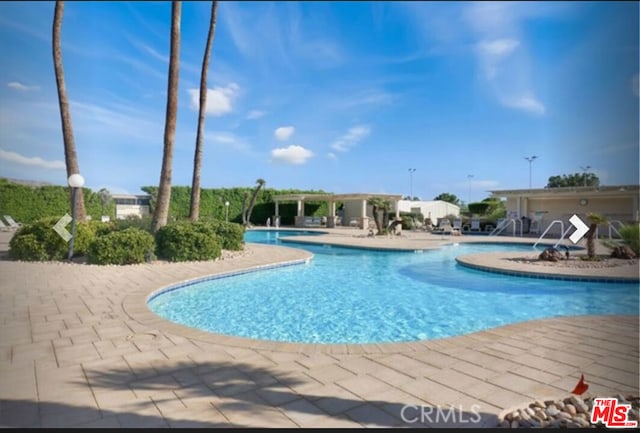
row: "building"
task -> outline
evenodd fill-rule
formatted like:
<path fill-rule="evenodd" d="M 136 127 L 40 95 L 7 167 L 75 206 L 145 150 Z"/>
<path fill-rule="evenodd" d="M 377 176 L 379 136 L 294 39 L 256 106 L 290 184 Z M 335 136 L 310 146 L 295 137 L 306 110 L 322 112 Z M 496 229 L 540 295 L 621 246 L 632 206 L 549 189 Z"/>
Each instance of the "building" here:
<path fill-rule="evenodd" d="M 633 222 L 639 222 L 639 199 L 640 185 L 618 185 L 620 186 L 580 187 L 568 187 L 490 191 L 493 197 L 506 199 L 507 218 L 519 219 L 530 218 L 533 233 L 541 233 L 551 225 L 549 232 L 555 234 L 560 233 L 560 227 L 569 228 L 569 219 L 575 214 L 588 224 L 587 214 L 592 213 L 602 215 L 616 227 Z M 553 222 L 562 220 L 562 224 Z"/>
<path fill-rule="evenodd" d="M 426 218 L 430 218 L 434 225 L 437 225 L 439 219 L 452 215 L 456 217 L 460 217 L 460 207 L 454 204 L 442 200 L 420 201 L 400 200 L 398 203 L 399 212 L 420 213 Z"/>
<path fill-rule="evenodd" d="M 149 204 L 151 197 L 150 195 L 139 195 L 117 194 L 113 194 L 111 196 L 115 203 L 116 207 L 116 219 L 125 219 L 132 216 L 140 217 L 141 218 L 150 215 L 150 206 Z"/>

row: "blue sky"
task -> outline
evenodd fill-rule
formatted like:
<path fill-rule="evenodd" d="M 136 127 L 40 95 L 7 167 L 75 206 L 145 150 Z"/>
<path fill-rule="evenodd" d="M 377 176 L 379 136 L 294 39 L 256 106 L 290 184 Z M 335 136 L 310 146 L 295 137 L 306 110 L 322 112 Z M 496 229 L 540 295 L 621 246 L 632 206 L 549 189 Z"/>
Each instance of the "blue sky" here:
<path fill-rule="evenodd" d="M 407 194 L 429 199 L 442 192 L 454 193 L 464 201 L 485 199 L 488 190 L 526 188 L 529 184 L 529 164 L 525 156 L 539 156 L 532 164 L 532 187 L 544 187 L 549 176 L 579 172 L 587 166 L 607 185 L 638 183 L 639 148 L 638 137 L 639 10 L 637 2 L 526 2 L 518 3 L 466 2 L 220 2 L 218 19 L 210 67 L 202 187 L 252 186 L 261 177 L 273 188 L 321 189 L 337 193 L 360 192 Z M 62 32 L 63 59 L 80 169 L 89 187 L 136 194 L 143 185 L 157 185 L 160 176 L 167 80 L 171 4 L 167 2 L 66 2 Z M 66 182 L 62 139 L 51 51 L 51 31 L 54 3 L 0 2 L 0 176 L 62 184 Z M 210 12 L 210 2 L 183 2 L 178 124 L 173 167 L 173 185 L 190 185 L 197 119 L 199 77 Z"/>

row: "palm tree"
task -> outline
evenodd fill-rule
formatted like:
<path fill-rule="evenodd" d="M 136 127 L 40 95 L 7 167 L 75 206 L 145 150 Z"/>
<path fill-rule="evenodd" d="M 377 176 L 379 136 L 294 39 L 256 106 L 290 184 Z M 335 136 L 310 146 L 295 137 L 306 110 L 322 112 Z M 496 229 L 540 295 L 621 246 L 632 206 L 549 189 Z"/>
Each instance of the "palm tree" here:
<path fill-rule="evenodd" d="M 172 1 L 172 17 L 170 47 L 170 53 L 167 100 L 165 123 L 163 156 L 160 180 L 157 197 L 156 207 L 153 215 L 152 230 L 155 232 L 159 229 L 167 224 L 171 192 L 172 165 L 173 153 L 177 116 L 178 94 L 179 61 L 180 39 L 181 1 Z"/>
<path fill-rule="evenodd" d="M 386 200 L 381 197 L 372 197 L 368 199 L 367 204 L 371 205 L 373 209 L 373 215 L 377 230 L 377 234 L 379 235 L 383 234 L 382 224 L 380 218 L 379 211 L 383 211 L 386 213 L 390 208 L 390 201 Z"/>
<path fill-rule="evenodd" d="M 596 214 L 591 213 L 586 216 L 590 222 L 589 230 L 586 234 L 587 242 L 587 255 L 590 260 L 594 260 L 596 256 L 595 249 L 595 236 L 598 225 L 607 223 L 607 219 L 603 216 Z"/>
<path fill-rule="evenodd" d="M 256 182 L 256 187 L 255 187 L 248 207 L 246 211 L 246 219 L 244 217 L 245 225 L 249 225 L 252 212 L 256 202 L 259 191 L 263 187 L 266 182 L 262 179 L 257 179 Z"/>
<path fill-rule="evenodd" d="M 61 119 L 67 177 L 80 173 L 77 158 L 68 99 L 66 89 L 62 59 L 60 38 L 64 7 L 64 1 L 56 1 L 54 15 L 52 36 L 53 56 L 55 75 L 58 94 L 59 108 Z M 86 212 L 84 202 L 84 197 L 82 188 L 78 188 L 76 196 L 76 219 L 83 222 L 86 218 Z M 70 201 L 72 209 L 74 207 L 72 191 L 70 194 Z"/>
<path fill-rule="evenodd" d="M 199 217 L 200 195 L 200 181 L 202 154 L 202 144 L 203 140 L 206 110 L 207 90 L 207 78 L 211 48 L 213 43 L 215 31 L 216 22 L 217 0 L 213 0 L 212 5 L 210 23 L 204 55 L 201 73 L 199 104 L 199 113 L 194 161 L 194 168 L 191 193 L 190 214 L 191 221 L 197 221 Z"/>

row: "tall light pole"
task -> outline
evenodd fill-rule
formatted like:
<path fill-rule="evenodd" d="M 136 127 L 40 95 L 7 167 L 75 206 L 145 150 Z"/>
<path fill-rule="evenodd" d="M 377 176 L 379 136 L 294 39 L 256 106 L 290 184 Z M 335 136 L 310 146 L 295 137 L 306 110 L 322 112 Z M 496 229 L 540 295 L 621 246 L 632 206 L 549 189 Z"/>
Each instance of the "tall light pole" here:
<path fill-rule="evenodd" d="M 535 159 L 539 158 L 538 157 L 534 155 L 534 156 L 527 157 L 523 157 L 529 162 L 529 189 L 531 189 L 532 185 L 532 163 Z"/>
<path fill-rule="evenodd" d="M 470 202 L 470 196 L 471 184 L 471 180 L 474 176 L 473 174 L 469 174 L 467 175 L 468 181 L 468 193 L 467 208 Z"/>
<path fill-rule="evenodd" d="M 229 201 L 225 201 L 224 206 L 225 204 L 225 221 L 228 222 L 229 210 L 229 205 L 230 205 Z"/>
<path fill-rule="evenodd" d="M 588 170 L 592 167 L 588 165 L 586 166 L 580 166 L 584 173 L 583 176 L 583 186 L 587 187 L 587 176 Z"/>
<path fill-rule="evenodd" d="M 74 252 L 74 244 L 76 233 L 77 199 L 77 190 L 83 186 L 85 181 L 83 177 L 79 174 L 72 174 L 68 179 L 68 184 L 71 188 L 72 194 L 72 226 L 71 230 L 72 230 L 70 242 L 69 247 L 68 260 L 72 259 Z"/>
<path fill-rule="evenodd" d="M 413 173 L 417 170 L 414 168 L 409 168 L 408 170 L 410 174 L 410 200 L 413 200 L 413 194 L 412 187 L 413 183 L 412 181 Z"/>

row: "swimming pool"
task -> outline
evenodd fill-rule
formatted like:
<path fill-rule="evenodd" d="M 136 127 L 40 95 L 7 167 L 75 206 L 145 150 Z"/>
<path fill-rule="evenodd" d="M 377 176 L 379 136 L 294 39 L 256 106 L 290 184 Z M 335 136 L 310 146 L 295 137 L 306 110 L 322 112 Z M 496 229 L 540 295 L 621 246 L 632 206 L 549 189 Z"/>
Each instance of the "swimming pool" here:
<path fill-rule="evenodd" d="M 638 314 L 638 284 L 600 283 L 535 279 L 488 273 L 456 265 L 455 257 L 462 254 L 496 251 L 530 251 L 531 246 L 459 244 L 421 253 L 376 251 L 295 243 L 296 247 L 314 252 L 314 259 L 307 264 L 266 270 L 206 281 L 162 293 L 149 300 L 149 308 L 161 317 L 184 325 L 222 334 L 267 340 L 312 343 L 371 343 L 411 341 L 455 336 L 512 323 L 549 317 L 594 314 Z M 251 231 L 247 233 L 247 242 L 279 243 L 284 233 Z"/>

